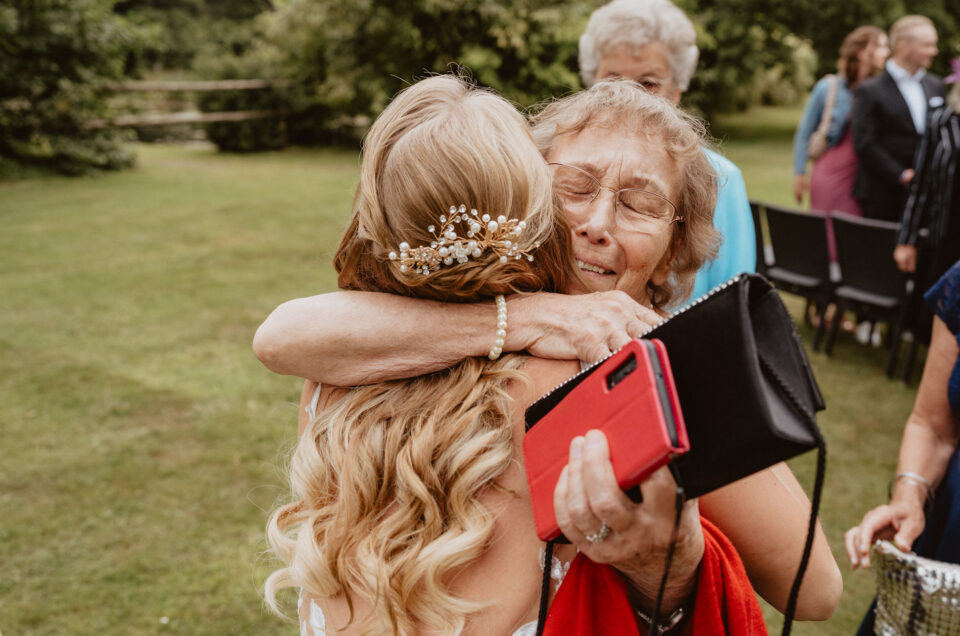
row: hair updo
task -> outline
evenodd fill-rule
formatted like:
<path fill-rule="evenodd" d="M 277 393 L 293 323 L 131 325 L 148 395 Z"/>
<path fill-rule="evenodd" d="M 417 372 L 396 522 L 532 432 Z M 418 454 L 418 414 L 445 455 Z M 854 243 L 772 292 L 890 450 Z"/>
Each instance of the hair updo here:
<path fill-rule="evenodd" d="M 570 234 L 553 197 L 551 172 L 539 152 L 521 115 L 504 99 L 453 76 L 436 76 L 421 81 L 400 93 L 374 123 L 365 140 L 360 181 L 349 226 L 339 246 L 334 262 L 342 289 L 388 292 L 447 301 L 474 301 L 501 293 L 528 291 L 562 291 L 571 272 Z M 463 263 L 443 265 L 427 274 L 411 269 L 403 272 L 399 261 L 388 258 L 404 242 L 412 248 L 429 246 L 435 239 L 429 228 L 442 226 L 441 216 L 449 215 L 449 207 L 462 205 L 492 216 L 525 221 L 525 228 L 516 241 L 535 258 L 512 258 L 502 263 L 499 254 L 489 249 Z"/>
<path fill-rule="evenodd" d="M 452 584 L 461 568 L 481 558 L 493 538 L 497 510 L 486 507 L 482 496 L 515 463 L 512 415 L 516 406 L 508 385 L 525 379 L 522 355 L 508 354 L 495 361 L 471 357 L 438 372 L 414 378 L 346 388 L 328 388 L 315 416 L 304 428 L 289 466 L 293 500 L 275 510 L 266 529 L 270 547 L 285 564 L 268 578 L 265 587 L 267 602 L 278 612 L 277 590 L 291 586 L 318 596 L 344 595 L 350 612 L 349 621 L 365 634 L 451 633 L 462 633 L 468 617 L 489 604 L 459 597 Z M 450 301 L 471 301 L 513 291 L 562 290 L 571 271 L 570 234 L 554 200 L 551 174 L 522 117 L 506 100 L 449 75 L 425 79 L 402 92 L 378 118 L 365 140 L 360 182 L 350 222 L 334 260 L 341 288 L 387 292 Z M 533 258 L 506 259 L 492 248 L 423 273 L 390 258 L 405 242 L 413 249 L 429 246 L 451 205 L 526 224 L 520 235 L 508 237 Z M 372 611 L 356 617 L 354 602 L 368 603 Z M 456 224 L 459 237 L 466 238 L 463 224 Z"/>

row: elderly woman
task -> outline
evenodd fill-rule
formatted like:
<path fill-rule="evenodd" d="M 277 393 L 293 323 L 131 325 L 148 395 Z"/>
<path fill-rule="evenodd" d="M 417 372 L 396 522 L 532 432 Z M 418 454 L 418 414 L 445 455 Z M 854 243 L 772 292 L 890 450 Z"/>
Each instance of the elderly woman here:
<path fill-rule="evenodd" d="M 467 357 L 525 350 L 544 357 L 598 359 L 661 320 L 665 307 L 686 294 L 695 273 L 714 248 L 715 234 L 710 219 L 715 193 L 713 183 L 696 177 L 705 169 L 700 135 L 689 135 L 681 146 L 665 123 L 683 113 L 647 96 L 631 82 L 602 82 L 587 91 L 557 102 L 534 118 L 534 136 L 554 175 L 554 186 L 569 222 L 575 262 L 582 278 L 567 290 L 577 296 L 541 293 L 509 296 L 502 326 L 494 333 L 498 312 L 491 303 L 442 303 L 383 294 L 346 291 L 287 302 L 271 315 L 256 334 L 254 350 L 269 368 L 344 386 L 410 376 L 443 369 Z M 698 511 L 732 541 L 756 590 L 775 607 L 784 610 L 795 569 L 804 541 L 810 503 L 787 467 L 779 465 L 707 495 L 685 509 L 677 551 L 664 598 L 664 615 L 674 615 L 695 592 L 704 546 Z M 582 553 L 595 562 L 611 563 L 629 573 L 634 604 L 649 611 L 656 596 L 673 521 L 673 482 L 667 473 L 658 473 L 646 486 L 643 504 L 634 504 L 601 476 L 610 471 L 604 436 L 595 434 L 573 442 L 566 476 L 557 486 L 555 506 L 560 527 Z M 797 606 L 796 618 L 812 620 L 828 618 L 838 603 L 842 585 L 839 571 L 819 528 L 811 561 Z M 581 353 L 578 343 L 585 331 L 593 331 L 591 349 Z M 613 532 L 599 541 L 596 532 L 605 525 Z M 644 210 L 659 210 L 655 224 Z M 303 395 L 309 396 L 317 385 L 308 382 Z"/>
<path fill-rule="evenodd" d="M 678 104 L 688 87 L 696 67 L 699 53 L 696 43 L 696 33 L 692 23 L 682 11 L 668 0 L 615 0 L 593 12 L 580 42 L 579 49 L 580 73 L 585 86 L 590 87 L 599 79 L 624 78 L 638 82 L 649 91 Z M 755 231 L 742 174 L 735 164 L 711 149 L 703 148 L 719 177 L 718 194 L 713 223 L 723 239 L 715 259 L 697 272 L 691 297 L 700 296 L 739 273 L 755 271 L 756 264 Z"/>

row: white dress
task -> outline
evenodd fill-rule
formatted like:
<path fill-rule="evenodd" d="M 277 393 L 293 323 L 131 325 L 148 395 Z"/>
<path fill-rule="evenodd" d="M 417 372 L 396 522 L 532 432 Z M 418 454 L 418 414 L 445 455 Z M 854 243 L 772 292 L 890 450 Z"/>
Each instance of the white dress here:
<path fill-rule="evenodd" d="M 302 614 L 302 605 L 305 599 L 301 589 L 298 601 L 298 614 L 300 618 L 300 636 L 326 636 L 325 617 L 322 610 L 313 599 L 309 600 L 310 606 L 306 619 Z M 552 559 L 550 576 L 557 582 L 558 590 L 570 566 L 569 562 L 563 562 L 555 556 Z M 318 384 L 310 403 L 304 408 L 311 420 L 315 419 L 317 407 L 321 391 L 321 385 Z M 511 636 L 535 636 L 537 627 L 537 621 L 532 621 L 519 627 Z M 540 568 L 544 565 L 544 552 L 541 548 L 539 558 Z"/>

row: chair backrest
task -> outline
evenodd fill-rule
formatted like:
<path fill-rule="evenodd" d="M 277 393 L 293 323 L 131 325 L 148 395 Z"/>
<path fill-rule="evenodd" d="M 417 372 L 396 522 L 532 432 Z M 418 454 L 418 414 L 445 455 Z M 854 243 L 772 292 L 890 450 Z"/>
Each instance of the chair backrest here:
<path fill-rule="evenodd" d="M 899 298 L 904 297 L 906 277 L 898 268 L 893 258 L 893 251 L 896 243 L 899 224 L 892 222 L 863 218 L 836 212 L 832 216 L 837 252 L 837 258 L 840 270 L 841 284 L 850 286 L 874 293 Z"/>
<path fill-rule="evenodd" d="M 764 274 L 769 264 L 767 260 L 763 223 L 761 218 L 764 214 L 764 203 L 752 200 L 749 203 L 755 231 L 756 267 L 757 273 Z"/>
<path fill-rule="evenodd" d="M 829 259 L 827 247 L 826 216 L 823 212 L 791 210 L 771 204 L 765 204 L 765 215 L 776 266 L 794 272 L 823 279 L 829 281 Z"/>

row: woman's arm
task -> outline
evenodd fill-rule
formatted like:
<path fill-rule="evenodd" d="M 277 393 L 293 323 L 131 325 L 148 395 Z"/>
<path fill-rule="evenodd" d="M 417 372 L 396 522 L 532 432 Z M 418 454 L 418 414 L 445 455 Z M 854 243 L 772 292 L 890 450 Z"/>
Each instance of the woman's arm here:
<path fill-rule="evenodd" d="M 498 311 L 493 302 L 469 304 L 444 303 L 380 293 L 343 291 L 289 301 L 278 307 L 259 328 L 253 341 L 254 352 L 264 365 L 276 373 L 299 376 L 344 387 L 412 376 L 443 369 L 466 357 L 487 355 L 494 343 Z M 542 358 L 598 360 L 662 320 L 654 311 L 638 304 L 623 292 L 615 291 L 575 296 L 545 293 L 514 295 L 507 298 L 508 325 L 504 351 L 526 350 Z"/>
<path fill-rule="evenodd" d="M 918 479 L 906 478 L 897 480 L 889 503 L 867 512 L 860 524 L 848 530 L 845 536 L 845 545 L 852 568 L 870 567 L 869 550 L 874 541 L 881 539 L 893 540 L 901 550 L 908 550 L 924 528 L 924 509 L 927 498 L 943 478 L 951 458 L 957 448 L 960 435 L 960 423 L 952 413 L 949 405 L 947 388 L 950 375 L 960 353 L 956 340 L 939 317 L 935 317 L 931 343 L 914 407 L 905 427 L 900 450 L 897 472 L 917 475 L 929 484 L 929 488 Z"/>
<path fill-rule="evenodd" d="M 703 514 L 717 525 L 737 548 L 755 590 L 781 613 L 785 610 L 790 590 L 802 555 L 810 513 L 809 500 L 790 469 L 783 462 L 701 497 L 700 508 Z M 795 618 L 799 620 L 826 620 L 835 611 L 842 593 L 842 576 L 818 522 L 812 551 L 796 606 Z"/>

